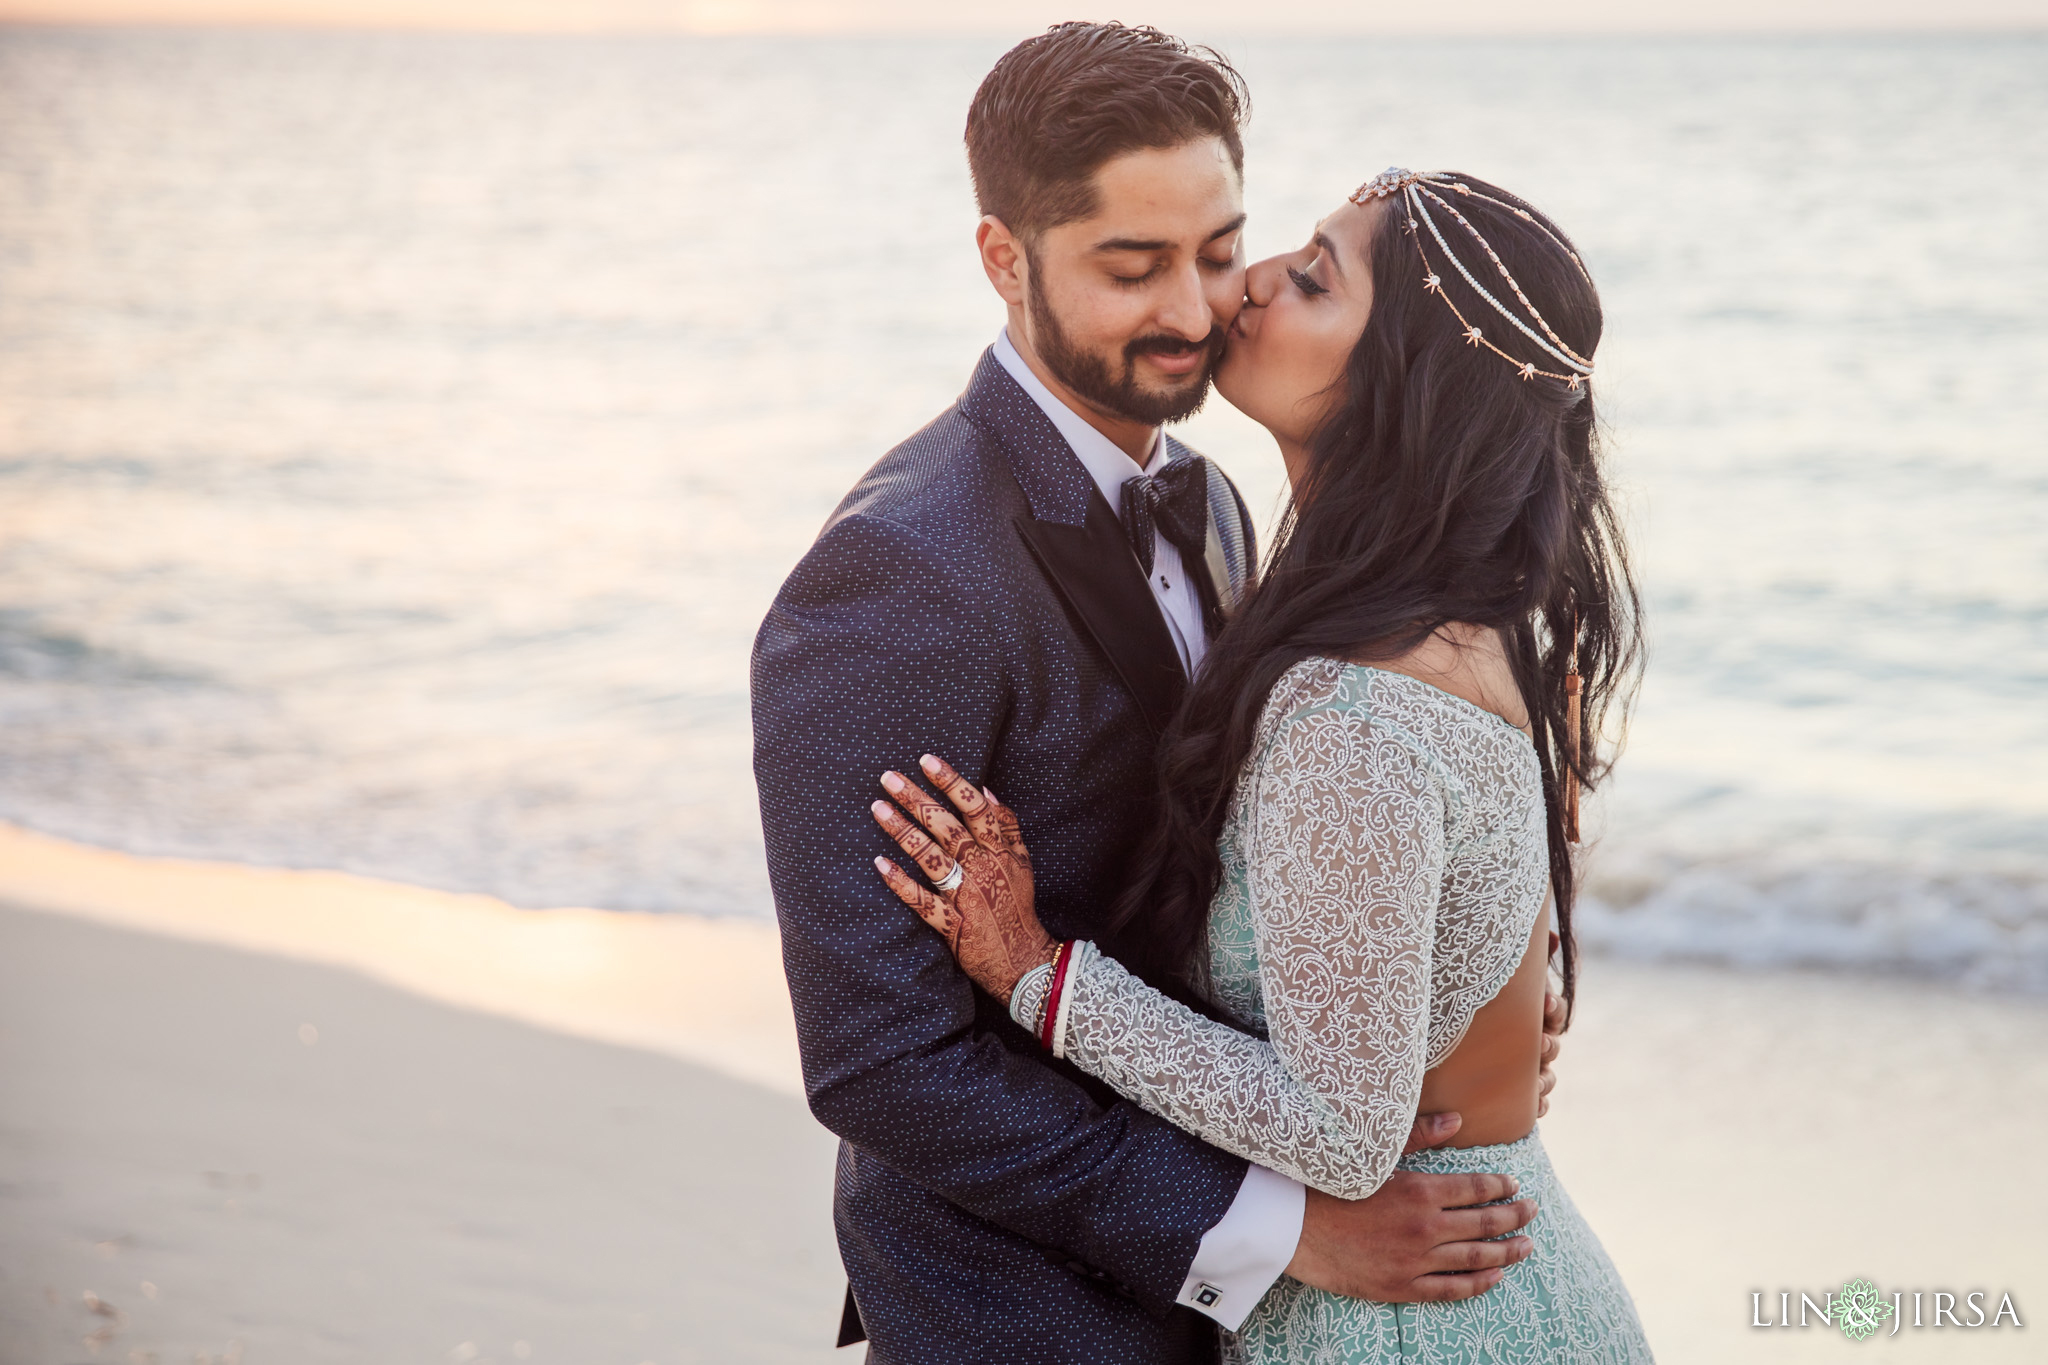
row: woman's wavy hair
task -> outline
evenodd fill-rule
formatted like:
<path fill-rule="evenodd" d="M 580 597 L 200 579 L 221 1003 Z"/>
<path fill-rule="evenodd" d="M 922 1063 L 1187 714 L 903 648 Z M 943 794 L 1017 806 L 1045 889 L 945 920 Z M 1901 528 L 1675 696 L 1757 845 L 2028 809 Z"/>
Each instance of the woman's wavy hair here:
<path fill-rule="evenodd" d="M 1564 1000 L 1573 1000 L 1578 972 L 1572 922 L 1576 879 L 1560 796 L 1564 780 L 1595 786 L 1612 763 L 1600 737 L 1619 739 L 1642 658 L 1638 594 L 1601 464 L 1591 388 L 1535 376 L 1471 341 L 1446 300 L 1425 288 L 1430 274 L 1463 315 L 1518 358 L 1551 370 L 1557 363 L 1520 337 L 1468 283 L 1396 196 L 1385 203 L 1370 249 L 1373 298 L 1368 321 L 1346 364 L 1342 395 L 1312 437 L 1305 474 L 1278 528 L 1261 580 L 1217 639 L 1162 745 L 1158 814 L 1111 920 L 1116 955 L 1154 985 L 1208 1013 L 1206 917 L 1223 875 L 1217 845 L 1268 694 L 1290 666 L 1316 655 L 1366 662 L 1398 658 L 1450 622 L 1498 629 L 1533 728 L 1547 805 L 1549 859 Z M 1469 176 L 1455 178 L 1512 208 L 1461 195 L 1455 202 L 1569 349 L 1590 359 L 1603 330 L 1600 300 L 1555 226 L 1515 196 Z M 1435 215 L 1461 261 L 1488 280 L 1498 272 L 1472 237 L 1439 210 Z M 1567 671 L 1576 632 L 1584 737 L 1578 753 L 1567 742 Z"/>

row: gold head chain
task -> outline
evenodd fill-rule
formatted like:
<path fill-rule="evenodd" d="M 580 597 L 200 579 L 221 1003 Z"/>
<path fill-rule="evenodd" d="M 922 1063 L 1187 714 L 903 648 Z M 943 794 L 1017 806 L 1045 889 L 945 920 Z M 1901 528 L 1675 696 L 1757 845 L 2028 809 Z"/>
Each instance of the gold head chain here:
<path fill-rule="evenodd" d="M 1363 184 L 1350 198 L 1360 205 L 1398 197 L 1409 211 L 1405 226 L 1415 242 L 1424 269 L 1424 288 L 1443 299 L 1465 331 L 1467 342 L 1490 350 L 1510 362 L 1525 381 L 1538 376 L 1563 381 L 1572 391 L 1580 391 L 1595 373 L 1591 359 L 1578 354 L 1548 324 L 1487 240 L 1442 192 L 1489 202 L 1534 225 L 1555 243 L 1590 285 L 1590 276 L 1573 248 L 1524 207 L 1479 192 L 1447 175 L 1390 168 Z M 1441 278 L 1431 270 L 1420 232 L 1425 226 L 1448 261 L 1485 302 L 1563 368 L 1563 372 L 1542 369 L 1503 350 L 1471 323 L 1443 289 Z M 1566 735 L 1567 769 L 1558 782 L 1562 821 L 1566 839 L 1575 845 L 1580 839 L 1583 686 L 1578 657 L 1579 620 L 1574 609 L 1566 679 Z M 1452 249 L 1428 206 L 1433 203 L 1475 240 L 1536 327 L 1530 327 L 1480 283 Z"/>
<path fill-rule="evenodd" d="M 1424 268 L 1424 288 L 1443 299 L 1465 331 L 1468 343 L 1485 347 L 1512 363 L 1525 381 L 1539 376 L 1563 381 L 1577 392 L 1595 373 L 1592 361 L 1574 351 L 1547 323 L 1486 239 L 1441 191 L 1496 204 L 1537 227 L 1558 246 L 1590 284 L 1583 262 L 1565 241 L 1523 207 L 1494 198 L 1441 173 L 1419 173 L 1391 167 L 1363 184 L 1349 199 L 1363 206 L 1382 199 L 1401 198 L 1407 210 L 1406 229 L 1414 239 Z M 1425 226 L 1448 261 L 1484 301 L 1562 367 L 1563 372 L 1542 369 L 1532 362 L 1518 360 L 1471 323 L 1443 289 L 1441 278 L 1431 270 L 1420 233 Z M 1484 287 L 1453 250 L 1429 208 L 1431 202 L 1466 231 L 1495 266 L 1497 272 L 1534 323 L 1534 329 Z"/>

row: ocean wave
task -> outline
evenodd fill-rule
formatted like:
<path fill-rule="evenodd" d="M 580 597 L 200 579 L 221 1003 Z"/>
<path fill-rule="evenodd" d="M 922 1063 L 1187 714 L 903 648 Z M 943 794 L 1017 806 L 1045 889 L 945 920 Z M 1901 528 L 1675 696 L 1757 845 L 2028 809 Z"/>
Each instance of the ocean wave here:
<path fill-rule="evenodd" d="M 1576 933 L 1582 948 L 1594 953 L 1648 961 L 1700 961 L 1747 968 L 1821 968 L 1908 975 L 1978 988 L 2048 995 L 2048 869 L 2007 863 L 1982 869 L 1940 864 L 1844 859 L 1779 849 L 1691 862 L 1675 856 L 1602 854 L 1608 864 L 1592 874 L 1578 910 Z"/>
<path fill-rule="evenodd" d="M 200 680 L 197 676 L 127 652 L 95 645 L 79 633 L 43 624 L 32 613 L 0 608 L 0 680 L 39 683 L 88 684 L 106 686 L 125 684 L 189 684 Z"/>

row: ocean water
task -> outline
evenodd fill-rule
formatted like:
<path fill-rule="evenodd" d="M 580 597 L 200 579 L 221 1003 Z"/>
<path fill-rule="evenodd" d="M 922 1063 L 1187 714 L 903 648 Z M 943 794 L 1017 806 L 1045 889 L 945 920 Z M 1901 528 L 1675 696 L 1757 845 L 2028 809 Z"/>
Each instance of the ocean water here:
<path fill-rule="evenodd" d="M 1003 44 L 985 39 L 614 39 L 0 28 L 0 819 L 129 850 L 343 868 L 539 904 L 769 914 L 748 766 L 746 651 L 772 593 L 840 494 L 879 454 L 951 401 L 1001 317 L 970 252 L 973 211 L 958 137 L 969 94 Z M 1194 34 L 1224 44 L 1254 86 L 1247 196 L 1256 255 L 1291 246 L 1356 183 L 1390 163 L 1471 170 L 1529 195 L 1576 235 L 1608 302 L 1601 393 L 1649 602 L 1653 660 L 1618 779 L 1600 799 L 1584 938 L 1596 951 L 1753 964 L 1819 964 L 2048 991 L 2048 97 L 2048 42 L 2039 37 L 1786 40 L 1294 41 Z M 1216 401 L 1184 433 L 1230 468 L 1262 511 L 1278 505 L 1281 470 L 1263 434 Z"/>

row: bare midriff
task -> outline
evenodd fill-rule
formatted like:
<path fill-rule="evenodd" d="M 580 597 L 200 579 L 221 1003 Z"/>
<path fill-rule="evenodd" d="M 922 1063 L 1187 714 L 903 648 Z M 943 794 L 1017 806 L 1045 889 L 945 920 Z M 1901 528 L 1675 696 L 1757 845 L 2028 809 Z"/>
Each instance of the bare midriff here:
<path fill-rule="evenodd" d="M 1546 990 L 1550 909 L 1547 902 L 1536 920 L 1520 964 L 1502 991 L 1475 1013 L 1471 1025 L 1448 1058 L 1425 1074 L 1418 1110 L 1423 1114 L 1456 1111 L 1463 1121 L 1449 1145 L 1460 1147 L 1500 1144 L 1519 1140 L 1533 1130 L 1537 1117 L 1544 995 Z"/>

